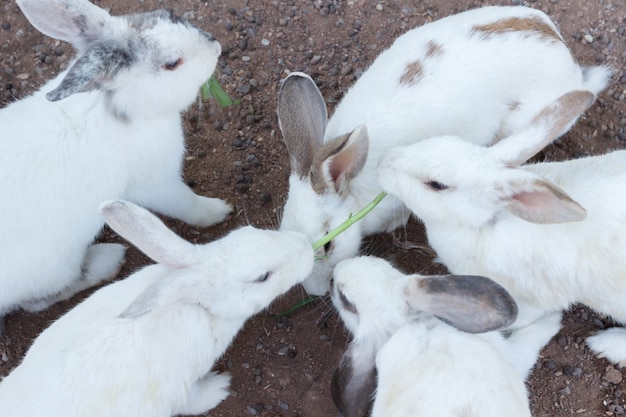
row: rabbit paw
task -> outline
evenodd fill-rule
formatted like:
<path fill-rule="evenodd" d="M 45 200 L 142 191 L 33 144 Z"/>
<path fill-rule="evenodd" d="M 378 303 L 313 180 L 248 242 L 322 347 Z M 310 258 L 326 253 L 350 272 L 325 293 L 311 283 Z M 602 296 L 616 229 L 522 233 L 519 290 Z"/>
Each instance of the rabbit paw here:
<path fill-rule="evenodd" d="M 192 415 L 201 414 L 215 407 L 229 395 L 229 389 L 231 376 L 228 374 L 219 374 L 211 372 L 196 382 L 196 383 L 190 390 L 188 394 L 188 400 L 182 410 L 178 410 L 177 414 L 188 414 Z"/>
<path fill-rule="evenodd" d="M 210 226 L 224 220 L 232 210 L 231 206 L 223 200 L 216 198 L 210 198 L 201 196 L 197 196 L 197 201 L 195 209 L 188 221 L 191 224 L 203 227 Z"/>
<path fill-rule="evenodd" d="M 88 249 L 83 264 L 83 279 L 93 285 L 100 283 L 100 282 L 115 277 L 123 264 L 126 249 L 122 244 L 102 243 L 91 245 Z"/>
<path fill-rule="evenodd" d="M 626 366 L 626 329 L 622 328 L 610 328 L 587 338 L 586 341 L 587 345 L 600 357 L 605 358 L 620 367 Z"/>

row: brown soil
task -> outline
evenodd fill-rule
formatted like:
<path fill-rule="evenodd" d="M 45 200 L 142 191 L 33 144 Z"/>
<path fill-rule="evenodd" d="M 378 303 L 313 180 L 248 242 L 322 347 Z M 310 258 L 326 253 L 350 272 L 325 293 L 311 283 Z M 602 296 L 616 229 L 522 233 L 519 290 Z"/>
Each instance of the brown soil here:
<path fill-rule="evenodd" d="M 218 70 L 220 82 L 231 95 L 242 100 L 239 106 L 221 109 L 213 101 L 194 106 L 187 112 L 188 154 L 185 166 L 185 177 L 199 194 L 223 197 L 237 208 L 227 222 L 208 229 L 196 229 L 168 219 L 168 224 L 192 242 L 208 242 L 245 223 L 267 228 L 276 228 L 287 190 L 288 160 L 275 117 L 278 83 L 290 71 L 301 70 L 312 75 L 320 87 L 330 111 L 366 66 L 400 34 L 413 27 L 447 15 L 487 4 L 480 0 L 287 0 L 208 0 L 142 0 L 138 2 L 103 0 L 94 2 L 118 14 L 169 7 L 216 36 L 225 49 Z M 329 391 L 330 376 L 347 344 L 347 334 L 328 300 L 320 299 L 280 319 L 273 318 L 306 297 L 301 288 L 295 288 L 266 312 L 251 319 L 216 367 L 233 373 L 233 395 L 209 413 L 213 416 L 337 416 Z M 607 91 L 573 130 L 539 155 L 539 159 L 559 160 L 626 147 L 626 34 L 626 3 L 622 0 L 492 0 L 490 4 L 522 4 L 546 11 L 558 25 L 573 54 L 584 64 L 609 63 L 617 73 Z M 545 349 L 528 384 L 534 416 L 618 416 L 624 414 L 625 373 L 592 355 L 583 340 L 597 329 L 615 324 L 579 306 L 567 314 L 562 330 Z M 13 0 L 0 0 L 0 107 L 29 94 L 65 67 L 72 53 L 69 46 L 42 36 L 27 23 Z M 18 363 L 34 338 L 53 320 L 89 294 L 85 293 L 37 315 L 18 312 L 7 317 L 7 335 L 0 337 L 0 377 L 9 373 Z M 363 249 L 393 259 L 403 270 L 427 273 L 441 272 L 426 251 L 394 245 L 393 235 L 381 235 L 370 238 Z M 426 244 L 423 231 L 418 222 L 411 222 L 405 229 L 394 232 L 395 237 L 418 246 Z M 131 247 L 121 278 L 149 262 L 147 258 Z M 119 240 L 111 231 L 104 231 L 103 240 Z"/>

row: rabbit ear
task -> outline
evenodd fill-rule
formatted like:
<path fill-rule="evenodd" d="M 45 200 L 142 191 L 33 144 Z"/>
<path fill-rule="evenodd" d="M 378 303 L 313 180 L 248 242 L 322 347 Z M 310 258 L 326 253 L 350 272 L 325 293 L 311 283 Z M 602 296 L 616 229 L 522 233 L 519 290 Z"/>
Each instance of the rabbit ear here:
<path fill-rule="evenodd" d="M 367 415 L 372 401 L 376 385 L 375 358 L 376 352 L 372 349 L 367 348 L 365 349 L 354 342 L 352 342 L 344 354 L 337 369 L 335 369 L 331 382 L 331 394 L 336 407 L 341 417 L 361 417 Z"/>
<path fill-rule="evenodd" d="M 412 278 L 405 292 L 409 306 L 414 310 L 427 312 L 436 316 L 443 321 L 462 331 L 470 333 L 481 333 L 506 327 L 516 320 L 518 311 L 517 304 L 509 293 L 501 286 L 490 279 L 479 276 L 465 276 L 447 275 L 427 277 L 416 276 Z"/>
<path fill-rule="evenodd" d="M 100 211 L 107 224 L 115 231 L 135 245 L 148 256 L 156 262 L 176 268 L 184 268 L 197 264 L 195 255 L 197 247 L 183 239 L 167 228 L 163 222 L 150 212 L 132 203 L 120 200 L 101 203 Z"/>
<path fill-rule="evenodd" d="M 128 306 L 119 316 L 121 318 L 136 318 L 144 315 L 158 308 L 160 309 L 183 303 L 203 305 L 210 299 L 210 289 L 212 284 L 205 274 L 198 273 L 188 269 L 181 269 L 170 273 L 163 278 L 158 280 L 149 286 L 133 301 Z"/>
<path fill-rule="evenodd" d="M 284 81 L 280 89 L 278 101 L 278 116 L 279 124 L 290 158 L 292 173 L 297 173 L 302 179 L 308 175 L 315 153 L 322 146 L 324 134 L 327 122 L 327 110 L 323 97 L 311 77 L 303 73 L 293 71 Z"/>
<path fill-rule="evenodd" d="M 592 105 L 596 97 L 591 91 L 572 91 L 562 96 L 542 110 L 533 120 L 527 128 L 504 139 L 490 148 L 489 152 L 510 167 L 517 167 L 529 159 L 550 143 L 568 130 L 582 113 Z"/>
<path fill-rule="evenodd" d="M 500 198 L 507 203 L 506 207 L 509 212 L 529 222 L 540 224 L 549 224 L 581 221 L 586 218 L 586 210 L 575 201 L 562 190 L 553 184 L 545 180 L 537 178 L 525 178 L 521 180 L 512 180 L 508 182 L 506 187 L 502 187 Z"/>
<path fill-rule="evenodd" d="M 53 38 L 72 43 L 78 50 L 83 51 L 95 40 L 103 38 L 102 34 L 108 27 L 111 16 L 104 10 L 85 0 L 17 0 L 18 5 L 31 24 L 42 33 Z"/>
<path fill-rule="evenodd" d="M 111 80 L 121 69 L 129 67 L 132 63 L 134 59 L 133 55 L 130 51 L 108 45 L 101 45 L 90 49 L 75 62 L 69 70 L 67 74 L 58 87 L 46 94 L 46 97 L 51 101 L 57 101 L 77 93 L 87 92 L 99 88 Z"/>
<path fill-rule="evenodd" d="M 348 189 L 350 180 L 360 173 L 367 159 L 369 143 L 369 137 L 365 125 L 359 125 L 350 134 L 339 137 L 324 144 L 315 156 L 311 170 L 311 186 L 318 194 L 322 194 L 329 189 L 331 189 L 342 196 Z"/>

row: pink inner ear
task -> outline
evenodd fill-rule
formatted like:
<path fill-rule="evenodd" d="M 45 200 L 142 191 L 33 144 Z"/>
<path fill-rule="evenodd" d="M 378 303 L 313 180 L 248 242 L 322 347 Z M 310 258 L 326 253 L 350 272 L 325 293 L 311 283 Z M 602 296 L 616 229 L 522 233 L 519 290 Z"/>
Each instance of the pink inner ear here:
<path fill-rule="evenodd" d="M 540 208 L 546 204 L 545 194 L 542 197 L 542 193 L 534 191 L 535 192 L 529 192 L 525 191 L 514 195 L 513 199 L 518 201 L 529 209 L 533 209 Z"/>
<path fill-rule="evenodd" d="M 329 173 L 334 184 L 336 192 L 340 192 L 343 185 L 343 181 L 344 179 L 342 175 L 349 168 L 351 161 L 350 162 L 351 155 L 348 155 L 348 152 L 344 152 L 338 154 L 331 159 L 329 166 Z"/>
<path fill-rule="evenodd" d="M 537 190 L 531 191 L 524 191 L 517 193 L 512 196 L 512 203 L 509 207 L 510 211 L 517 216 L 527 221 L 540 224 L 546 224 L 559 223 L 583 220 L 586 216 L 585 210 L 568 196 L 559 190 L 552 187 L 547 186 Z"/>

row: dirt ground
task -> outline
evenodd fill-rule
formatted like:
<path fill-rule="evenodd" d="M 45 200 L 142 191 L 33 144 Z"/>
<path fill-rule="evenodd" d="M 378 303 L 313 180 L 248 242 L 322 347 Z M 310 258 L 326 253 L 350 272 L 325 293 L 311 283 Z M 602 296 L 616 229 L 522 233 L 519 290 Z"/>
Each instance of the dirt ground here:
<path fill-rule="evenodd" d="M 622 0 L 495 0 L 488 2 L 477 0 L 248 0 L 150 0 L 128 1 L 98 0 L 94 2 L 115 15 L 167 7 L 211 33 L 221 42 L 224 51 L 217 70 L 220 82 L 232 96 L 241 100 L 239 105 L 224 109 L 209 101 L 193 106 L 186 114 L 188 153 L 185 164 L 185 178 L 198 194 L 222 197 L 236 207 L 235 213 L 223 224 L 199 230 L 166 218 L 166 222 L 178 232 L 193 242 L 208 242 L 241 225 L 250 224 L 266 228 L 277 228 L 287 191 L 288 159 L 277 124 L 276 103 L 279 81 L 291 71 L 305 71 L 316 79 L 331 111 L 347 89 L 381 51 L 406 30 L 444 16 L 488 4 L 521 4 L 543 10 L 554 19 L 576 58 L 583 64 L 607 63 L 617 71 L 612 83 L 572 131 L 539 154 L 538 159 L 559 160 L 626 147 L 626 2 Z M 299 286 L 278 301 L 266 312 L 251 319 L 215 368 L 233 373 L 232 396 L 210 412 L 209 416 L 337 416 L 329 391 L 330 376 L 349 340 L 328 299 L 320 299 L 282 318 L 273 317 L 307 297 Z M 599 329 L 614 325 L 609 318 L 599 316 L 582 307 L 575 307 L 565 318 L 562 330 L 545 349 L 528 383 L 532 411 L 535 417 L 560 416 L 624 416 L 626 383 L 624 372 L 593 356 L 583 342 L 585 337 Z M 41 35 L 27 23 L 13 0 L 0 0 L 0 108 L 27 95 L 63 69 L 72 55 L 71 47 Z M 0 338 L 0 377 L 9 373 L 19 362 L 33 339 L 52 321 L 90 293 L 85 293 L 40 314 L 15 313 L 7 317 L 7 333 Z M 405 271 L 428 273 L 441 272 L 428 254 L 413 247 L 425 243 L 423 229 L 413 220 L 405 229 L 368 239 L 362 250 L 392 259 Z M 121 278 L 149 262 L 147 258 L 131 247 Z M 102 240 L 119 241 L 112 231 L 105 231 Z"/>

